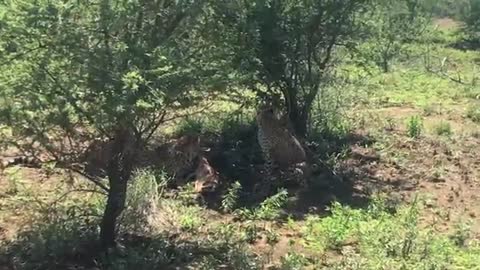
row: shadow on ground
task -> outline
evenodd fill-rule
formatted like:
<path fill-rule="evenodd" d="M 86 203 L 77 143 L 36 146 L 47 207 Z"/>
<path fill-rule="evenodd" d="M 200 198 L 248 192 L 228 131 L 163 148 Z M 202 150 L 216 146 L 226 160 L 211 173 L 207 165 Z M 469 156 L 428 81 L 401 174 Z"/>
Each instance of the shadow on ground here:
<path fill-rule="evenodd" d="M 373 164 L 379 164 L 379 156 L 373 151 L 364 151 L 375 142 L 370 136 L 362 134 L 349 134 L 340 138 L 323 138 L 307 141 L 316 168 L 309 182 L 309 187 L 301 190 L 297 187 L 288 187 L 289 193 L 292 195 L 285 209 L 286 213 L 296 219 L 303 219 L 306 214 L 313 214 L 324 215 L 328 214 L 328 206 L 334 201 L 356 208 L 368 206 L 369 198 L 373 191 L 389 189 L 399 182 L 389 184 L 376 175 Z M 256 140 L 256 131 L 254 126 L 244 126 L 243 129 L 239 129 L 234 137 L 223 134 L 210 144 L 212 151 L 209 157 L 213 165 L 222 175 L 225 182 L 223 192 L 235 181 L 239 181 L 242 185 L 243 191 L 242 206 L 255 207 L 262 201 L 254 200 L 253 186 L 264 178 L 262 173 L 263 161 L 260 149 Z M 214 209 L 220 205 L 221 199 L 221 192 L 210 199 L 209 206 Z M 383 185 L 390 185 L 384 188 Z"/>
<path fill-rule="evenodd" d="M 93 232 L 84 235 L 78 231 L 71 231 L 69 235 L 58 232 L 53 232 L 48 235 L 46 230 L 53 228 L 51 224 L 42 224 L 42 229 L 27 232 L 22 234 L 20 238 L 15 241 L 0 247 L 0 270 L 8 270 L 35 269 L 39 270 L 60 269 L 94 270 L 105 269 L 134 269 L 138 270 L 157 269 L 195 269 L 200 265 L 214 269 L 251 269 L 256 262 L 256 257 L 247 251 L 242 243 L 236 242 L 224 236 L 212 237 L 207 240 L 200 239 L 192 236 L 188 239 L 174 235 L 158 235 L 150 237 L 135 235 L 125 234 L 120 237 L 121 247 L 106 253 L 99 252 L 96 236 Z M 44 241 L 39 241 L 41 237 Z"/>

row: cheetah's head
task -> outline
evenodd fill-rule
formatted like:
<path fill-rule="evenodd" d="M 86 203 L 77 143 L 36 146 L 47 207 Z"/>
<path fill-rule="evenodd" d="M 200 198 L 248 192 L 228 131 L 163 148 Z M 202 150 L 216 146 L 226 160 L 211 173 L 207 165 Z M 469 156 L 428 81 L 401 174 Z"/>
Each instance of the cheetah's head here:
<path fill-rule="evenodd" d="M 269 122 L 274 121 L 278 119 L 277 115 L 278 113 L 276 109 L 271 105 L 262 105 L 264 106 L 260 106 L 257 111 L 257 121 L 262 123 L 263 122 Z"/>

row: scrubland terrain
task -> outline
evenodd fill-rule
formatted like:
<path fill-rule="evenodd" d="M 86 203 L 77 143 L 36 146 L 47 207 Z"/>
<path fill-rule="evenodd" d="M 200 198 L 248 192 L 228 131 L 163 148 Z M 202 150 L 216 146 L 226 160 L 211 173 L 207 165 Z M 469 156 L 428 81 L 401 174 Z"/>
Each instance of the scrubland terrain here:
<path fill-rule="evenodd" d="M 262 202 L 250 201 L 253 183 L 262 177 L 259 171 L 263 163 L 256 137 L 256 127 L 253 109 L 219 101 L 201 113 L 173 123 L 160 137 L 193 133 L 200 134 L 203 146 L 210 148 L 209 157 L 222 179 L 222 190 L 201 202 L 191 198 L 192 183 L 173 196 L 167 186 L 168 176 L 157 170 L 139 170 L 128 188 L 127 206 L 120 221 L 120 242 L 123 247 L 106 258 L 97 254 L 96 240 L 99 219 L 105 206 L 105 198 L 99 189 L 79 177 L 55 168 L 30 168 L 19 166 L 6 169 L 0 179 L 0 269 L 439 269 L 480 269 L 480 51 L 455 48 L 457 23 L 448 19 L 437 20 L 438 27 L 425 43 L 409 43 L 407 52 L 395 62 L 392 72 L 384 73 L 373 67 L 360 67 L 354 62 L 343 63 L 337 70 L 333 83 L 323 88 L 312 113 L 312 132 L 308 139 L 309 148 L 322 162 L 312 178 L 308 189 L 286 189 Z"/>
<path fill-rule="evenodd" d="M 94 244 L 98 221 L 105 203 L 100 191 L 86 182 L 53 168 L 40 169 L 20 167 L 7 168 L 0 180 L 0 269 L 480 269 L 480 86 L 480 52 L 453 48 L 455 23 L 444 19 L 428 44 L 408 44 L 408 53 L 395 63 L 395 69 L 388 73 L 362 68 L 348 62 L 339 67 L 338 82 L 324 88 L 313 115 L 314 133 L 309 139 L 311 150 L 318 155 L 325 165 L 314 177 L 308 190 L 284 190 L 262 202 L 251 202 L 249 198 L 253 181 L 259 180 L 255 172 L 263 164 L 256 138 L 256 127 L 252 111 L 233 104 L 218 102 L 206 111 L 171 125 L 167 131 L 172 137 L 190 133 L 201 134 L 203 144 L 211 148 L 210 157 L 212 164 L 222 175 L 223 193 L 213 195 L 209 203 L 200 203 L 192 199 L 187 186 L 173 199 L 165 183 L 168 179 L 164 174 L 147 170 L 139 171 L 129 187 L 127 205 L 121 221 L 121 243 L 125 246 L 108 260 L 96 255 Z M 441 65 L 441 70 L 432 70 Z"/>

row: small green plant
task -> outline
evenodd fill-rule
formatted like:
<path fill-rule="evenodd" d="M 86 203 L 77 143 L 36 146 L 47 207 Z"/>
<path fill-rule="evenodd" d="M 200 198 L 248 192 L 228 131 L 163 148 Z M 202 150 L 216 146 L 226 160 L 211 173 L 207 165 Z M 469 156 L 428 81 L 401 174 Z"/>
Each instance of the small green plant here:
<path fill-rule="evenodd" d="M 278 240 L 279 236 L 278 234 L 275 230 L 269 229 L 271 230 L 266 230 L 266 240 L 268 244 L 273 245 L 277 243 L 279 239 Z"/>
<path fill-rule="evenodd" d="M 414 116 L 410 117 L 407 123 L 407 130 L 409 137 L 414 138 L 419 138 L 422 133 L 423 127 L 423 121 L 421 117 L 417 115 L 418 116 Z"/>
<path fill-rule="evenodd" d="M 285 190 L 281 190 L 276 194 L 268 198 L 263 202 L 261 204 L 259 209 L 258 210 L 257 215 L 259 219 L 266 220 L 273 220 L 277 219 L 280 215 L 281 213 L 281 209 L 285 204 L 287 200 L 288 196 L 288 192 Z"/>
<path fill-rule="evenodd" d="M 14 168 L 11 169 L 6 171 L 7 186 L 6 193 L 6 194 L 10 195 L 14 195 L 18 193 L 19 191 L 19 187 L 18 189 L 19 184 L 18 184 L 21 178 L 21 173 L 18 169 Z"/>
<path fill-rule="evenodd" d="M 291 230 L 295 230 L 297 229 L 297 225 L 294 219 L 290 214 L 287 218 L 286 223 L 286 227 Z"/>
<path fill-rule="evenodd" d="M 435 114 L 436 113 L 435 106 L 431 104 L 426 104 L 428 105 L 423 106 L 423 115 L 426 116 L 430 116 Z"/>
<path fill-rule="evenodd" d="M 226 194 L 224 195 L 222 199 L 221 206 L 222 210 L 226 212 L 232 212 L 235 208 L 238 202 L 238 201 L 242 186 L 241 185 L 237 180 L 228 190 Z"/>
<path fill-rule="evenodd" d="M 409 258 L 414 251 L 415 253 L 415 246 L 417 245 L 417 241 L 419 241 L 418 223 L 419 219 L 419 208 L 417 204 L 417 199 L 415 199 L 411 206 L 407 210 L 405 215 L 401 221 L 403 223 L 404 231 L 403 237 L 401 245 L 401 256 L 404 258 Z"/>
<path fill-rule="evenodd" d="M 41 166 L 47 177 L 49 177 L 53 175 L 55 173 L 56 169 L 56 162 L 48 162 L 46 163 L 42 163 Z"/>
<path fill-rule="evenodd" d="M 283 270 L 299 270 L 304 269 L 304 267 L 308 264 L 308 260 L 304 255 L 295 253 L 289 253 L 287 254 L 281 258 L 281 265 L 280 269 Z"/>
<path fill-rule="evenodd" d="M 281 213 L 281 209 L 287 201 L 288 196 L 288 192 L 285 190 L 281 190 L 276 194 L 264 200 L 260 205 L 260 206 L 254 209 L 247 209 L 245 208 L 241 209 L 237 209 L 234 213 L 243 220 L 274 220 L 280 217 Z"/>
<path fill-rule="evenodd" d="M 193 182 L 189 182 L 181 187 L 180 190 L 180 191 L 177 195 L 177 199 L 181 202 L 186 205 L 189 205 L 196 204 L 197 201 L 195 197 L 191 195 L 196 194 L 195 189 L 194 183 Z"/>
<path fill-rule="evenodd" d="M 396 120 L 391 117 L 387 117 L 385 120 L 385 128 L 387 131 L 391 131 L 395 130 L 395 129 L 397 125 L 395 121 Z"/>
<path fill-rule="evenodd" d="M 437 135 L 442 136 L 451 136 L 453 133 L 452 127 L 451 127 L 450 123 L 445 121 L 441 121 L 441 122 L 434 126 L 434 130 Z"/>
<path fill-rule="evenodd" d="M 471 235 L 471 223 L 467 222 L 468 223 L 461 222 L 457 224 L 456 223 L 454 233 L 450 237 L 455 244 L 460 247 L 465 247 L 467 246 L 467 242 Z"/>
<path fill-rule="evenodd" d="M 323 219 L 313 216 L 307 218 L 305 235 L 306 245 L 317 250 L 324 250 L 328 248 L 336 249 L 339 247 L 351 236 L 354 229 L 362 219 L 362 214 L 359 210 L 354 210 L 347 206 L 343 206 L 336 202 L 335 201 L 330 209 L 332 215 Z"/>
<path fill-rule="evenodd" d="M 234 241 L 241 238 L 241 233 L 239 232 L 237 224 L 229 223 L 223 223 L 218 226 L 214 228 L 214 232 L 216 237 L 217 237 L 223 241 L 225 245 L 230 245 Z"/>
<path fill-rule="evenodd" d="M 243 237 L 244 240 L 249 243 L 253 243 L 258 239 L 259 235 L 259 228 L 253 223 L 248 223 L 246 227 L 244 228 Z"/>
<path fill-rule="evenodd" d="M 467 109 L 467 110 L 466 114 L 467 118 L 471 119 L 473 122 L 480 123 L 480 105 L 470 105 Z"/>
<path fill-rule="evenodd" d="M 444 181 L 445 171 L 444 167 L 440 165 L 440 166 L 435 167 L 433 170 L 432 177 L 432 181 L 435 182 L 439 182 Z"/>

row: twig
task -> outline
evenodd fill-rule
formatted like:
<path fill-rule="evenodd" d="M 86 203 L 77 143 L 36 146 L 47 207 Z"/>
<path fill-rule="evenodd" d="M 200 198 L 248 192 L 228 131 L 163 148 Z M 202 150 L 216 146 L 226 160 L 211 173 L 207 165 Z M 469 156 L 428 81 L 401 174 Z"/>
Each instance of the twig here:
<path fill-rule="evenodd" d="M 60 167 L 71 171 L 79 174 L 99 187 L 103 190 L 108 193 L 110 192 L 110 189 L 94 177 L 86 173 L 81 170 L 72 167 L 72 166 L 60 163 L 59 162 Z"/>
<path fill-rule="evenodd" d="M 435 71 L 428 67 L 427 66 L 427 71 L 439 76 L 443 78 L 445 78 L 457 83 L 464 85 L 470 85 L 467 83 L 463 82 L 459 75 L 459 77 L 458 79 L 450 76 L 446 73 L 441 71 Z"/>
<path fill-rule="evenodd" d="M 7 65 L 16 60 L 33 52 L 37 50 L 45 48 L 45 46 L 39 45 L 39 46 L 28 50 L 24 52 L 19 53 L 6 60 L 6 61 L 1 64 L 3 65 Z"/>
<path fill-rule="evenodd" d="M 76 192 L 83 192 L 94 193 L 98 193 L 104 195 L 108 195 L 103 192 L 93 189 L 73 189 L 75 190 L 71 190 L 67 191 L 59 197 L 52 203 L 50 204 L 55 205 L 66 197 L 70 194 Z"/>
<path fill-rule="evenodd" d="M 460 76 L 460 72 L 459 74 L 457 69 L 458 77 L 459 78 L 456 78 L 452 77 L 445 72 L 443 70 L 445 66 L 448 61 L 448 59 L 447 57 L 443 57 L 440 64 L 440 70 L 437 71 L 432 69 L 430 66 L 426 65 L 425 67 L 427 71 L 436 75 L 440 77 L 445 78 L 457 83 L 464 85 L 470 85 L 467 83 L 463 82 L 461 77 Z"/>

